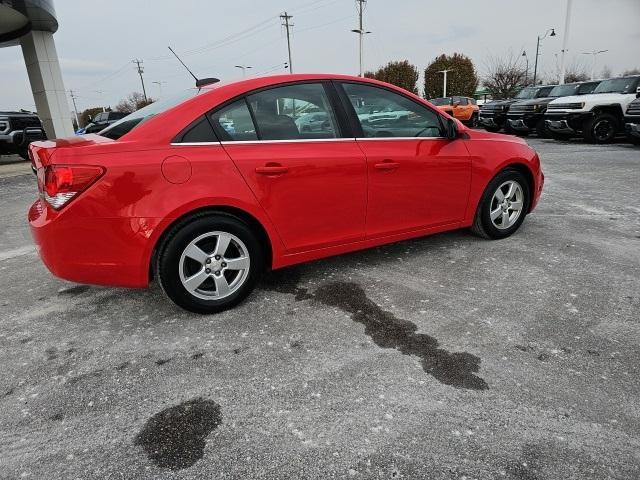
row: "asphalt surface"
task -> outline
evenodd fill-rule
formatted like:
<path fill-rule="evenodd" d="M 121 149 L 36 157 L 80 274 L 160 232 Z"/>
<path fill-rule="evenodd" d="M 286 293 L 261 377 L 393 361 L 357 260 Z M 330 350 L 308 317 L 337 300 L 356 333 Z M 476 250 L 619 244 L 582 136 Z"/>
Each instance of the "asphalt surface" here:
<path fill-rule="evenodd" d="M 335 478 L 507 479 L 640 479 L 640 149 L 627 145 L 599 146 L 531 139 L 530 143 L 539 151 L 548 181 L 540 204 L 516 235 L 501 241 L 484 241 L 462 230 L 302 265 L 269 275 L 250 299 L 234 310 L 213 316 L 196 316 L 180 310 L 163 297 L 157 287 L 144 291 L 78 286 L 51 277 L 33 250 L 25 216 L 37 188 L 31 174 L 0 179 L 0 478 L 76 479 Z"/>

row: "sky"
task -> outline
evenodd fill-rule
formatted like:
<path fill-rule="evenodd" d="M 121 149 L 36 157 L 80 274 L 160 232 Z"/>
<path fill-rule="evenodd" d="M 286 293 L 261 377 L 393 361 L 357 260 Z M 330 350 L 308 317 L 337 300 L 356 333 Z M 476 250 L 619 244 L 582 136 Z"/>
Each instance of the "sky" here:
<path fill-rule="evenodd" d="M 358 36 L 349 30 L 357 27 L 356 0 L 236 0 L 232 2 L 219 0 L 54 0 L 60 28 L 54 35 L 66 89 L 76 91 L 78 111 L 89 107 L 115 104 L 132 91 L 141 91 L 140 80 L 132 59 L 142 59 L 147 95 L 155 98 L 192 86 L 194 81 L 166 48 L 171 45 L 198 77 L 214 76 L 226 80 L 241 77 L 243 72 L 234 65 L 252 66 L 246 75 L 282 73 L 287 59 L 287 42 L 279 15 L 285 11 L 292 16 L 292 63 L 294 72 L 325 72 L 358 74 Z M 480 75 L 484 72 L 490 58 L 527 52 L 532 71 L 537 37 L 554 27 L 557 35 L 541 41 L 538 71 L 547 76 L 556 70 L 564 32 L 566 0 L 367 0 L 364 16 L 364 28 L 372 32 L 364 38 L 364 69 L 374 69 L 390 61 L 409 59 L 422 71 L 438 54 L 460 52 L 472 58 Z M 596 76 L 607 65 L 615 75 L 632 68 L 640 68 L 640 0 L 574 0 L 568 42 L 567 63 L 582 66 L 587 73 L 591 72 L 592 56 L 580 52 L 609 50 L 597 57 Z M 20 47 L 0 48 L 0 109 L 35 108 Z"/>

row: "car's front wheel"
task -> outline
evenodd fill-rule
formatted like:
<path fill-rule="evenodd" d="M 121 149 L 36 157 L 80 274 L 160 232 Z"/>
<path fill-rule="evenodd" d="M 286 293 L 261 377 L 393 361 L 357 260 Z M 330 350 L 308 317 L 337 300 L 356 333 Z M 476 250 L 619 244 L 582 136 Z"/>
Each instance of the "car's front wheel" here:
<path fill-rule="evenodd" d="M 264 251 L 255 234 L 247 224 L 238 218 L 227 214 L 200 214 L 174 227 L 168 234 L 159 249 L 156 264 L 156 273 L 162 288 L 169 298 L 184 309 L 197 313 L 215 313 L 231 308 L 246 298 L 253 289 L 263 271 L 265 263 Z"/>
<path fill-rule="evenodd" d="M 497 174 L 487 186 L 480 200 L 472 227 L 472 231 L 482 237 L 490 239 L 500 239 L 511 235 L 518 229 L 524 220 L 530 204 L 530 194 L 528 182 L 522 173 L 517 170 L 509 168 Z"/>

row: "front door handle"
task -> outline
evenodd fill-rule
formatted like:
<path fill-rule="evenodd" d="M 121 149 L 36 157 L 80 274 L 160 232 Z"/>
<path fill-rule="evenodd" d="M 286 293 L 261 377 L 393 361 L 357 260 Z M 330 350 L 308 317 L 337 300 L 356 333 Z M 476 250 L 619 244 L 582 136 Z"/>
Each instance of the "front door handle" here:
<path fill-rule="evenodd" d="M 254 170 L 257 174 L 270 176 L 281 175 L 286 173 L 289 171 L 288 167 L 279 164 L 273 163 L 268 163 L 266 166 L 258 167 Z"/>
<path fill-rule="evenodd" d="M 387 171 L 397 169 L 400 165 L 401 164 L 391 161 L 393 160 L 384 160 L 384 161 L 380 163 L 374 164 L 374 168 L 378 170 L 383 170 Z"/>

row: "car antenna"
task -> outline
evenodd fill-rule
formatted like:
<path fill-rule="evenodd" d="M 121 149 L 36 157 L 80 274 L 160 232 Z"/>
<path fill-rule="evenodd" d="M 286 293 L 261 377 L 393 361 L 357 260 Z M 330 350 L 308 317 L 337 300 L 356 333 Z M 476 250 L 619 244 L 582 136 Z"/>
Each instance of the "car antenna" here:
<path fill-rule="evenodd" d="M 189 73 L 196 81 L 195 85 L 199 88 L 211 84 L 221 81 L 217 78 L 212 77 L 208 78 L 198 79 L 182 60 L 180 58 L 170 46 L 168 48 L 171 52 L 185 68 Z"/>

